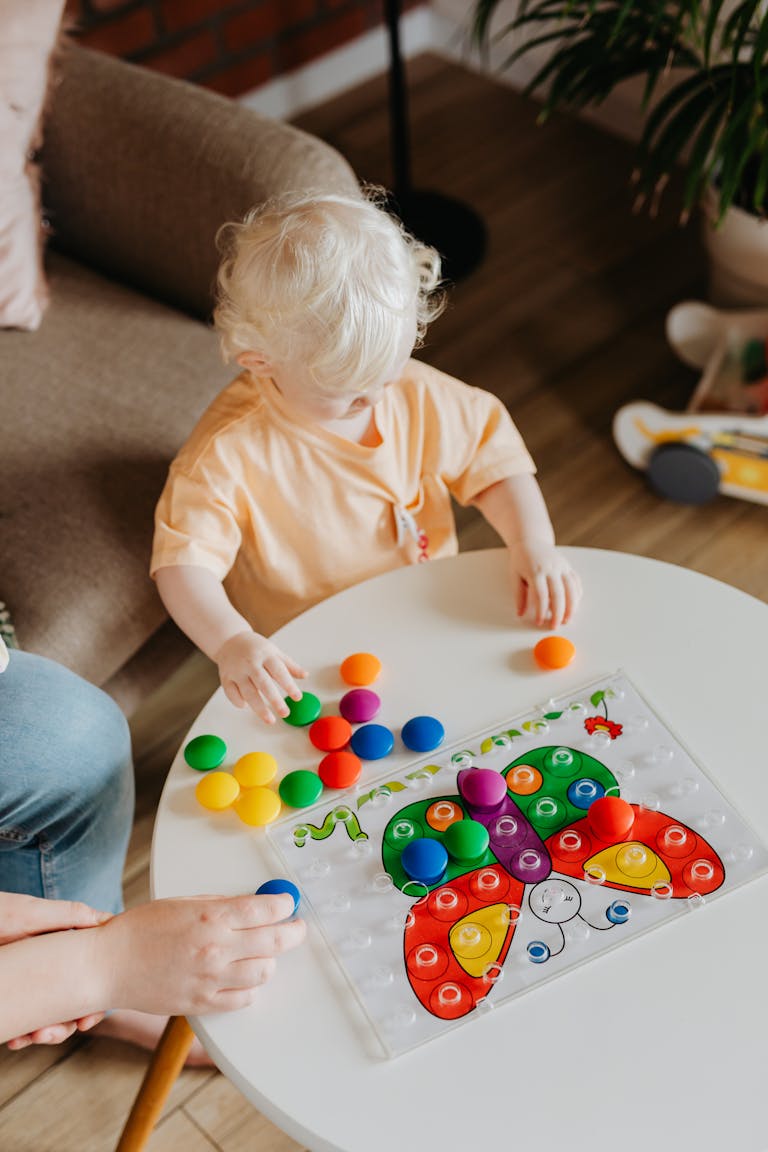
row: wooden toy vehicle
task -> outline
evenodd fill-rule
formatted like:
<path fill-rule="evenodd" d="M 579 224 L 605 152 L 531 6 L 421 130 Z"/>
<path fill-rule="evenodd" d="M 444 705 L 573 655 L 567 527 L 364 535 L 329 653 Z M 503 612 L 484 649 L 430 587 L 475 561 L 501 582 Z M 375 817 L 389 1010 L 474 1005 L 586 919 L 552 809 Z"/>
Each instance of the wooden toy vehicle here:
<path fill-rule="evenodd" d="M 682 503 L 703 504 L 719 493 L 768 504 L 768 310 L 725 312 L 700 303 L 686 302 L 673 309 L 667 319 L 667 338 L 681 359 L 703 373 L 686 412 L 674 413 L 642 400 L 620 407 L 613 420 L 613 437 L 622 456 L 632 465 L 647 472 L 650 484 L 660 496 Z"/>

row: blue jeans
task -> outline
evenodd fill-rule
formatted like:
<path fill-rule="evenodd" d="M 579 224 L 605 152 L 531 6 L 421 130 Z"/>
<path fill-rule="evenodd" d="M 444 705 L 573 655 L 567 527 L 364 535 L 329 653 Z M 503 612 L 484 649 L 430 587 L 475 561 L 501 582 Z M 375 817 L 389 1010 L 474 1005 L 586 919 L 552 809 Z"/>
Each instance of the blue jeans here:
<path fill-rule="evenodd" d="M 0 677 L 0 890 L 56 899 L 80 900 L 106 912 L 122 910 L 122 872 L 133 818 L 134 782 L 128 726 L 116 704 L 105 693 L 54 662 L 32 654 L 11 650 L 9 667 Z"/>

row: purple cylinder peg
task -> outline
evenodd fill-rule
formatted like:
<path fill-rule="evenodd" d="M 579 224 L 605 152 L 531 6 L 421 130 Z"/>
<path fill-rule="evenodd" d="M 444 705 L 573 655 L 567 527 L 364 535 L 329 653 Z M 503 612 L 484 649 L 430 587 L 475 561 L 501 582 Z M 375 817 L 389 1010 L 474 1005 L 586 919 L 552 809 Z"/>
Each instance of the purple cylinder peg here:
<path fill-rule="evenodd" d="M 505 778 L 499 773 L 491 769 L 473 768 L 459 772 L 458 781 L 459 791 L 466 803 L 478 812 L 493 812 L 500 808 L 507 794 L 507 787 Z"/>

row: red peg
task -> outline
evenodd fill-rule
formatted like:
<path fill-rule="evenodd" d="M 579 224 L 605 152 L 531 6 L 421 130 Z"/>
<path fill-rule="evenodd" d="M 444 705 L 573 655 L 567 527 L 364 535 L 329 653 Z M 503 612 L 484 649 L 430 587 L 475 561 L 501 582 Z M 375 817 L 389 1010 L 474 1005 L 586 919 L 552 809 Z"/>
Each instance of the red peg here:
<path fill-rule="evenodd" d="M 620 797 L 606 795 L 595 800 L 588 809 L 588 823 L 591 830 L 599 839 L 609 843 L 613 843 L 623 840 L 630 831 L 634 823 L 635 817 L 635 812 L 631 804 Z"/>

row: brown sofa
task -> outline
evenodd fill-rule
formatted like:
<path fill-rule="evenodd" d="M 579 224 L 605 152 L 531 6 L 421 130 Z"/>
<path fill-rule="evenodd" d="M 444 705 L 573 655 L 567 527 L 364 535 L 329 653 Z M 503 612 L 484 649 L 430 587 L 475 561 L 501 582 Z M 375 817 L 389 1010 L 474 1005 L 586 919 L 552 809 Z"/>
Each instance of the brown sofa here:
<path fill-rule="evenodd" d="M 232 373 L 220 360 L 216 338 L 208 325 L 216 263 L 214 236 L 220 224 L 277 192 L 300 188 L 355 191 L 358 183 L 345 160 L 318 139 L 198 88 L 70 44 L 63 51 L 44 126 L 43 199 L 54 237 L 47 256 L 51 301 L 38 332 L 0 332 L 0 389 L 3 441 L 0 458 L 0 594 L 12 611 L 21 647 L 55 658 L 111 692 L 128 714 L 159 684 L 191 649 L 168 619 L 147 572 L 154 509 L 169 463 L 203 409 Z"/>

